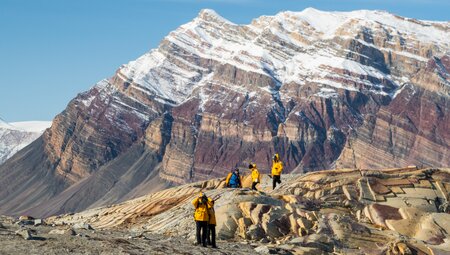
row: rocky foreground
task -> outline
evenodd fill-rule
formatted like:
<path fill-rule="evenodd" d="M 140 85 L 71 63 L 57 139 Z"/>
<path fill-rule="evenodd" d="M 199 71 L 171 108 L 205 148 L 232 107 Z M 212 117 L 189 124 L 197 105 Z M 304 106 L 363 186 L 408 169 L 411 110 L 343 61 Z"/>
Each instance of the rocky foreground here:
<path fill-rule="evenodd" d="M 412 167 L 401 169 L 377 170 L 346 170 L 317 172 L 304 175 L 283 175 L 283 184 L 274 191 L 270 191 L 270 179 L 265 175 L 259 191 L 252 191 L 248 188 L 236 189 L 223 188 L 223 180 L 218 179 L 180 186 L 115 205 L 93 209 L 79 213 L 51 217 L 42 221 L 24 217 L 18 220 L 2 217 L 0 229 L 1 254 L 33 253 L 38 254 L 84 253 L 145 254 L 333 254 L 450 254 L 450 216 L 449 211 L 450 169 L 418 169 Z M 194 237 L 193 209 L 190 201 L 201 191 L 216 199 L 217 228 L 219 249 L 204 248 L 193 245 Z M 247 177 L 244 181 L 245 188 L 250 184 Z"/>
<path fill-rule="evenodd" d="M 168 237 L 164 235 L 142 233 L 138 235 L 130 232 L 126 229 L 121 230 L 119 229 L 109 230 L 93 229 L 87 224 L 85 229 L 83 225 L 70 226 L 72 227 L 44 225 L 34 226 L 34 224 L 28 225 L 15 224 L 15 220 L 11 218 L 2 218 L 0 229 L 0 254 L 92 254 L 198 254 L 249 254 L 254 253 L 253 246 L 243 243 L 224 244 L 223 240 L 217 244 L 221 246 L 219 250 L 191 245 L 193 243 L 181 237 Z"/>

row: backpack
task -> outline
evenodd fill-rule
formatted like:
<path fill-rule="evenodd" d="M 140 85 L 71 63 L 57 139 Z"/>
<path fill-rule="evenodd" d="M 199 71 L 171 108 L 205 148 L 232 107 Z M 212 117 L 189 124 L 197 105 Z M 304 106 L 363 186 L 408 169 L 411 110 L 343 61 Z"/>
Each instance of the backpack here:
<path fill-rule="evenodd" d="M 230 182 L 228 183 L 233 184 L 240 184 L 240 179 L 238 174 L 237 176 L 237 174 L 233 172 L 231 178 L 230 177 Z"/>

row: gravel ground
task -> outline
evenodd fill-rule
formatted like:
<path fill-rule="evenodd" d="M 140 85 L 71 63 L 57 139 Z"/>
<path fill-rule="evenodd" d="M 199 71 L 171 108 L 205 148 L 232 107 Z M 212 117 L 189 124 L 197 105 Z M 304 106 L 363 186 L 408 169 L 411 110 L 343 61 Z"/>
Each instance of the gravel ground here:
<path fill-rule="evenodd" d="M 36 226 L 20 226 L 12 222 L 0 222 L 4 226 L 0 228 L 0 254 L 90 254 L 200 254 L 256 254 L 254 247 L 248 244 L 237 242 L 226 242 L 220 241 L 217 243 L 218 249 L 208 247 L 196 246 L 191 242 L 183 238 L 173 237 L 144 233 L 138 236 L 133 236 L 129 231 L 120 229 L 114 230 L 75 230 L 75 235 L 66 234 L 49 234 L 50 231 L 55 229 L 62 230 L 68 229 L 68 227 Z M 26 240 L 15 232 L 22 229 L 29 229 L 32 235 L 32 240 Z"/>

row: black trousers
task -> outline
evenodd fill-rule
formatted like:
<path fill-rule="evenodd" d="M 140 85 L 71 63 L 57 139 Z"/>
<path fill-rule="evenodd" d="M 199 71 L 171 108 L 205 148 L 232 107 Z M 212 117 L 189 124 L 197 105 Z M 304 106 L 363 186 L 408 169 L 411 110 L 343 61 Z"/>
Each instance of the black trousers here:
<path fill-rule="evenodd" d="M 213 246 L 214 248 L 216 245 L 216 231 L 215 229 L 216 225 L 208 224 L 207 239 L 207 243 Z"/>
<path fill-rule="evenodd" d="M 206 246 L 207 233 L 208 223 L 207 221 L 196 221 L 196 233 L 197 243 L 200 244 L 200 243 L 204 245 L 202 246 Z"/>
<path fill-rule="evenodd" d="M 281 184 L 281 179 L 280 175 L 274 175 L 272 176 L 273 182 L 273 188 L 274 190 L 276 186 L 276 182 L 277 183 Z"/>
<path fill-rule="evenodd" d="M 256 186 L 258 183 L 257 182 L 253 182 L 252 185 L 252 190 L 257 190 L 256 187 Z"/>

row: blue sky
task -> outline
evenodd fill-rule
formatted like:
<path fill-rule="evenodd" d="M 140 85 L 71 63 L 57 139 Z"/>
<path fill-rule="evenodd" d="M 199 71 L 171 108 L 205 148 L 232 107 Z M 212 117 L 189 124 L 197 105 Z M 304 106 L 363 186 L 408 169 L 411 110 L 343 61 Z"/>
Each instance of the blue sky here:
<path fill-rule="evenodd" d="M 50 120 L 65 108 L 68 102 L 79 93 L 88 89 L 99 80 L 112 76 L 119 66 L 138 57 L 149 50 L 156 47 L 166 34 L 194 18 L 202 8 L 214 9 L 221 15 L 233 22 L 244 24 L 261 15 L 272 15 L 284 10 L 299 11 L 307 7 L 331 11 L 342 11 L 362 9 L 374 9 L 385 10 L 404 16 L 421 19 L 449 21 L 450 0 L 306 0 L 80 0 L 0 0 L 0 117 L 8 121 L 41 120 Z"/>

